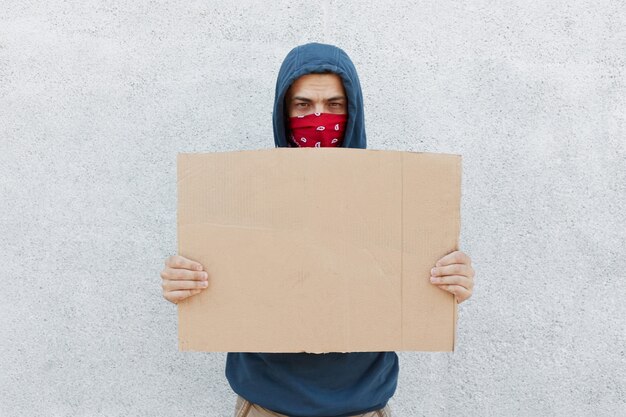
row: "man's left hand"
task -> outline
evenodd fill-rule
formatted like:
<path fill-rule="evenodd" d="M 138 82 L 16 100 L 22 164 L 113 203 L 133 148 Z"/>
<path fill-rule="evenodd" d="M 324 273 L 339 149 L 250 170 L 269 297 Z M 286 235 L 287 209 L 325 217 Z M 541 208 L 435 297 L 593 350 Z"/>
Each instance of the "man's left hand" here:
<path fill-rule="evenodd" d="M 471 265 L 471 260 L 469 256 L 463 252 L 459 251 L 455 251 L 445 256 L 439 260 L 431 271 L 431 283 L 446 291 L 450 292 L 456 296 L 457 303 L 461 303 L 471 297 L 474 285 L 474 270 Z"/>

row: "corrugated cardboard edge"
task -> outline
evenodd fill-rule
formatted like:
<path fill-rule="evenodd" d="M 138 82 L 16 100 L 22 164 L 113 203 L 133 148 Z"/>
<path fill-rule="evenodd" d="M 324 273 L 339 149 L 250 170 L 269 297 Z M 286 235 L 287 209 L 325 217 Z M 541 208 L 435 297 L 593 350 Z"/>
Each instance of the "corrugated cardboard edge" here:
<path fill-rule="evenodd" d="M 404 241 L 404 196 L 405 162 L 404 153 L 400 153 L 400 181 L 401 185 L 400 192 L 400 273 L 401 277 L 400 290 L 400 301 L 401 305 L 400 316 L 400 339 L 401 347 L 403 350 L 405 345 L 404 336 L 404 302 L 403 304 L 404 296 L 403 292 L 404 286 Z"/>
<path fill-rule="evenodd" d="M 180 214 L 178 210 L 178 203 L 180 200 L 180 189 L 179 184 L 182 178 L 181 167 L 181 161 L 185 154 L 183 153 L 178 153 L 176 157 L 177 177 L 177 190 L 176 213 L 176 227 L 177 231 L 176 235 L 177 241 L 177 254 L 181 254 L 181 241 L 180 236 L 181 232 L 180 221 Z M 181 328 L 181 308 L 180 301 L 177 305 L 177 323 L 178 345 L 178 352 L 188 351 L 184 347 Z"/>
<path fill-rule="evenodd" d="M 457 230 L 458 230 L 455 248 L 455 250 L 459 250 L 461 227 L 461 219 L 462 189 L 462 155 L 457 155 L 458 157 L 457 161 L 458 167 L 458 171 L 459 175 L 457 177 L 459 181 L 457 189 L 459 194 L 459 209 L 457 221 Z M 458 303 L 456 295 L 455 298 L 453 313 L 454 314 L 453 321 L 453 331 L 452 348 L 452 352 L 454 352 L 457 344 L 458 310 Z"/>
<path fill-rule="evenodd" d="M 454 317 L 453 318 L 453 331 L 452 346 L 452 350 L 450 351 L 454 352 L 455 351 L 456 343 L 457 323 L 458 319 L 458 304 L 456 296 L 455 295 L 455 299 L 453 313 Z"/>
<path fill-rule="evenodd" d="M 180 182 L 190 174 L 190 171 L 184 172 L 182 170 L 182 163 L 183 159 L 191 157 L 199 152 L 178 152 L 176 158 L 176 171 L 177 189 L 176 193 L 177 197 L 176 206 L 176 223 L 177 255 L 186 256 L 182 254 L 181 245 L 181 233 L 182 228 L 180 226 L 180 212 L 178 211 L 179 203 L 181 199 L 181 187 L 179 186 Z M 182 336 L 181 315 L 181 310 L 187 301 L 188 300 L 182 300 L 177 303 L 177 322 L 178 352 L 200 352 L 203 350 L 195 350 L 187 347 L 187 343 Z"/>

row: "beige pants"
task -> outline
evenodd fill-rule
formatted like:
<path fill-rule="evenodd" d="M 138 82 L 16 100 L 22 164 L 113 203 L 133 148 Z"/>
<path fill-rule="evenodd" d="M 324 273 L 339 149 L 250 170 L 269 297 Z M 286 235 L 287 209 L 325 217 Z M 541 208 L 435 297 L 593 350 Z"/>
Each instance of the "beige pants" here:
<path fill-rule="evenodd" d="M 271 411 L 249 401 L 238 395 L 235 410 L 234 417 L 288 417 L 288 416 Z M 392 417 L 389 405 L 388 405 L 382 409 L 354 416 L 355 417 Z"/>

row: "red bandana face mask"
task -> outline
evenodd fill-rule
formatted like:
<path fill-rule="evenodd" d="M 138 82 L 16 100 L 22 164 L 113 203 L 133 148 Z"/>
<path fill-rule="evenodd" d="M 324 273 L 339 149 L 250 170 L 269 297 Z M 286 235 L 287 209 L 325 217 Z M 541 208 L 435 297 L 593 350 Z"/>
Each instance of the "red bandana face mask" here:
<path fill-rule="evenodd" d="M 319 113 L 313 113 L 308 115 L 292 117 L 289 118 L 290 137 L 291 147 L 340 147 L 343 141 L 347 118 L 347 114 Z"/>

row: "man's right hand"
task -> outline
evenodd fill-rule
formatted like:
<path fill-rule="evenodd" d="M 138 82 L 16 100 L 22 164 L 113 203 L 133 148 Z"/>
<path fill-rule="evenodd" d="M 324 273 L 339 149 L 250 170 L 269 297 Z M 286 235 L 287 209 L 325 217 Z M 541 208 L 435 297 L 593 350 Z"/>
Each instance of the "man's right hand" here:
<path fill-rule="evenodd" d="M 182 300 L 197 294 L 208 286 L 208 274 L 204 271 L 201 264 L 178 255 L 168 257 L 165 261 L 165 267 L 160 274 L 162 281 L 163 295 L 165 299 L 175 304 Z"/>

